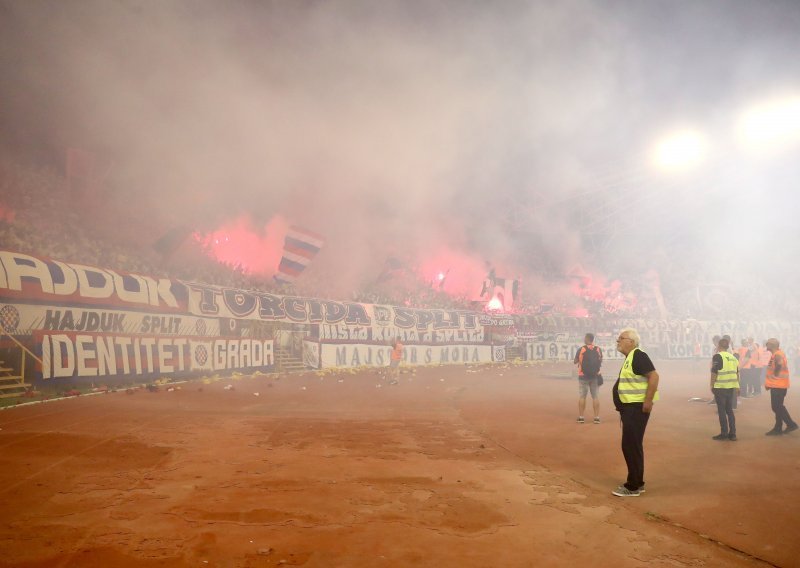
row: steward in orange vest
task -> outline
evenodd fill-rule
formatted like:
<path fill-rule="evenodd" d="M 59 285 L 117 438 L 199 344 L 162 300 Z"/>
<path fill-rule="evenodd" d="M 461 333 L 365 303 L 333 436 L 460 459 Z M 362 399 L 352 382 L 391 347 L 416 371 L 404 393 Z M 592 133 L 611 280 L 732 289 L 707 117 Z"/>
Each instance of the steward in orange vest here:
<path fill-rule="evenodd" d="M 766 344 L 767 349 L 772 355 L 767 370 L 765 385 L 770 392 L 772 409 L 775 414 L 775 427 L 765 435 L 773 436 L 785 434 L 798 429 L 797 423 L 792 420 L 784 404 L 785 399 L 789 386 L 789 372 L 787 359 L 783 351 L 779 347 L 779 340 L 770 337 Z M 785 423 L 786 428 L 782 429 Z"/>
<path fill-rule="evenodd" d="M 752 357 L 754 351 L 752 343 L 749 339 L 741 339 L 741 346 L 738 350 L 737 355 L 739 362 L 740 380 L 741 396 L 747 398 L 756 394 L 756 385 L 760 386 L 760 370 L 755 369 Z"/>

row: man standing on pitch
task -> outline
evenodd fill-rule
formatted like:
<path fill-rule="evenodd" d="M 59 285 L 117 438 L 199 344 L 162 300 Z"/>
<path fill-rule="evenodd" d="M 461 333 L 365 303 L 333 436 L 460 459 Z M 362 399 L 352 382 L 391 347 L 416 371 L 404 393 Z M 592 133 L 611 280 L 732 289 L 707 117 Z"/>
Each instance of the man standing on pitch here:
<path fill-rule="evenodd" d="M 573 361 L 578 367 L 579 391 L 579 400 L 578 404 L 579 412 L 577 422 L 581 424 L 585 422 L 584 414 L 586 403 L 587 394 L 591 392 L 594 414 L 594 424 L 600 424 L 598 391 L 602 380 L 600 373 L 602 362 L 602 352 L 599 347 L 594 345 L 594 334 L 587 333 L 584 339 L 585 343 L 577 352 Z"/>
<path fill-rule="evenodd" d="M 654 401 L 658 400 L 658 391 L 659 376 L 648 355 L 639 348 L 640 338 L 637 331 L 628 327 L 621 331 L 617 341 L 617 350 L 626 357 L 612 392 L 616 409 L 620 414 L 622 425 L 622 435 L 621 446 L 628 470 L 627 482 L 613 490 L 612 494 L 622 497 L 637 497 L 644 491 L 644 459 L 643 442 L 645 431 L 653 406 Z"/>
<path fill-rule="evenodd" d="M 398 384 L 400 370 L 399 366 L 403 357 L 404 346 L 401 341 L 401 337 L 397 336 L 392 346 L 390 357 L 390 375 L 391 379 L 389 383 L 390 385 L 394 385 Z"/>
<path fill-rule="evenodd" d="M 771 406 L 775 416 L 775 426 L 765 434 L 769 436 L 785 434 L 799 429 L 797 423 L 793 421 L 786 408 L 784 402 L 789 386 L 789 372 L 787 359 L 785 354 L 780 348 L 779 339 L 771 338 L 766 341 L 766 348 L 772 354 L 767 370 L 765 385 L 771 396 Z M 782 429 L 785 423 L 786 428 Z"/>
<path fill-rule="evenodd" d="M 717 406 L 721 432 L 712 439 L 719 441 L 727 440 L 736 441 L 736 428 L 734 410 L 734 402 L 739 393 L 739 361 L 728 351 L 729 341 L 726 337 L 719 340 L 719 352 L 712 357 L 710 387 Z"/>

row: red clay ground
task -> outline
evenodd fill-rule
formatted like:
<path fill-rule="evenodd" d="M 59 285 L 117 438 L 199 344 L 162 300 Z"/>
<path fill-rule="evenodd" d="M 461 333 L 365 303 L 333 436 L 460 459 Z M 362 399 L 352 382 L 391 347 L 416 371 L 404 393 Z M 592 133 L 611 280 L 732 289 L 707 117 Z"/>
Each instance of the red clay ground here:
<path fill-rule="evenodd" d="M 647 493 L 637 498 L 616 498 L 609 492 L 624 479 L 625 467 L 619 448 L 620 429 L 610 401 L 610 382 L 601 389 L 603 424 L 575 424 L 576 385 L 567 365 L 429 368 L 403 375 L 399 385 L 378 387 L 376 373 L 258 377 L 206 385 L 192 383 L 175 392 L 100 395 L 0 411 L 0 566 L 54 567 L 199 566 L 376 566 L 495 567 L 540 566 L 799 566 L 800 432 L 775 439 L 763 435 L 773 421 L 767 395 L 743 402 L 738 413 L 740 442 L 712 442 L 718 427 L 714 407 L 686 401 L 690 396 L 708 396 L 704 364 L 661 363 L 662 399 L 657 405 L 646 435 Z M 789 391 L 789 410 L 800 418 L 800 392 Z"/>

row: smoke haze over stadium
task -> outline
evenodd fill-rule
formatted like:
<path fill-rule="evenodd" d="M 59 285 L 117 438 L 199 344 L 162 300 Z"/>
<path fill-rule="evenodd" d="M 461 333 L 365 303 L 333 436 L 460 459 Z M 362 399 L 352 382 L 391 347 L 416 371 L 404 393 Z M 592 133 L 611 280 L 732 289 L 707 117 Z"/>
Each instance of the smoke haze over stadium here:
<path fill-rule="evenodd" d="M 797 256 L 798 140 L 790 131 L 781 146 L 754 153 L 736 138 L 742 115 L 755 104 L 800 98 L 800 5 L 792 1 L 626 2 L 617 1 L 511 2 L 183 2 L 107 1 L 53 2 L 0 1 L 1 141 L 9 151 L 55 155 L 69 146 L 84 148 L 103 158 L 108 194 L 102 197 L 156 235 L 183 223 L 210 239 L 232 237 L 254 270 L 273 271 L 280 254 L 281 229 L 295 223 L 324 235 L 327 243 L 312 268 L 334 275 L 330 290 L 342 293 L 379 274 L 388 256 L 412 263 L 431 279 L 448 269 L 446 288 L 455 293 L 477 292 L 489 261 L 503 277 L 522 277 L 528 287 L 547 288 L 546 274 L 566 274 L 578 264 L 601 280 L 656 270 L 663 283 L 688 271 L 705 282 L 721 282 L 741 287 L 760 286 L 768 266 L 770 285 L 797 285 L 797 270 L 784 258 Z M 681 128 L 697 129 L 707 140 L 707 157 L 690 171 L 663 171 L 654 164 L 651 154 L 660 137 Z M 726 268 L 746 260 L 748 270 Z"/>

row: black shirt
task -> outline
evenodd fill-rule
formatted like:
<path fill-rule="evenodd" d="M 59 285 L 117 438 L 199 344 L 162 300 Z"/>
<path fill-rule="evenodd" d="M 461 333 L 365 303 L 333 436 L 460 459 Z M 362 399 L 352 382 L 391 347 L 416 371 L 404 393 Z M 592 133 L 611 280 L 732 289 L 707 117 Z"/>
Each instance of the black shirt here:
<path fill-rule="evenodd" d="M 723 368 L 723 360 L 720 354 L 716 353 L 712 358 L 711 372 L 717 373 L 719 371 Z"/>
<path fill-rule="evenodd" d="M 654 364 L 646 353 L 637 348 L 633 355 L 631 369 L 636 375 L 645 376 L 649 373 L 655 370 Z M 620 410 L 623 403 L 620 400 L 618 392 L 619 378 L 618 378 L 612 390 L 613 401 L 616 409 Z M 632 404 L 642 404 L 640 403 L 629 403 Z"/>

